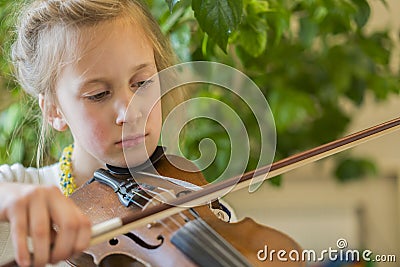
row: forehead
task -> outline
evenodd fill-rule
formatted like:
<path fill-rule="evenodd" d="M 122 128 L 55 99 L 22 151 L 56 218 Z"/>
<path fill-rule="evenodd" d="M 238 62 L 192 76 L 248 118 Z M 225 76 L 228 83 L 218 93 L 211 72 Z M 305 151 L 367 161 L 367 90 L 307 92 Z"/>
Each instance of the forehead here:
<path fill-rule="evenodd" d="M 107 68 L 112 62 L 114 65 L 117 60 L 120 66 L 125 62 L 132 62 L 139 65 L 145 62 L 154 62 L 154 49 L 142 26 L 129 19 L 122 18 L 103 22 L 93 26 L 89 26 L 79 29 L 73 50 L 71 49 L 66 61 L 66 66 L 71 65 L 83 72 L 87 73 L 92 69 Z"/>

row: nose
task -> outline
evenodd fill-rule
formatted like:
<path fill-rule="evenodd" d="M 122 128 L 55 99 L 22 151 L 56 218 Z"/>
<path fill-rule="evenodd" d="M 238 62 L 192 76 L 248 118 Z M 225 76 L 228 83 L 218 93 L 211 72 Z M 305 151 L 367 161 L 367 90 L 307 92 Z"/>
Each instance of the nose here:
<path fill-rule="evenodd" d="M 129 122 L 135 123 L 142 117 L 142 113 L 140 109 L 140 105 L 136 103 L 132 104 L 131 101 L 134 94 L 130 91 L 126 90 L 125 92 L 120 94 L 120 95 L 115 103 L 117 117 L 116 115 L 116 124 L 121 126 L 126 123 Z"/>

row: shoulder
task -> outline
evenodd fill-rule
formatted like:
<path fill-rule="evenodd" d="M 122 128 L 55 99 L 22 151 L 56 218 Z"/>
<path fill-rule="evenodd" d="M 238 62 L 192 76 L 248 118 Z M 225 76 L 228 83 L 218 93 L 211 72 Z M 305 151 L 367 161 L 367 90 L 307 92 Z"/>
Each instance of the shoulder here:
<path fill-rule="evenodd" d="M 14 164 L 10 165 L 5 164 L 0 166 L 0 182 L 18 182 L 23 183 L 46 184 L 52 184 L 57 185 L 58 183 L 59 168 L 59 164 L 57 163 L 47 166 L 39 168 L 25 167 L 19 163 Z"/>

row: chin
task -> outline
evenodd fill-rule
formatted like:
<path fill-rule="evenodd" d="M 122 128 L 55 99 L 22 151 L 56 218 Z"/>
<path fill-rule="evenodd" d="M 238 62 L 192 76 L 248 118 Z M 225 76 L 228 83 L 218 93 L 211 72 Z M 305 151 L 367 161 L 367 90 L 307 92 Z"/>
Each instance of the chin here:
<path fill-rule="evenodd" d="M 154 151 L 147 153 L 147 151 L 142 149 L 140 150 L 125 150 L 124 153 L 124 165 L 128 167 L 134 167 L 139 165 L 147 161 L 153 152 Z"/>
<path fill-rule="evenodd" d="M 124 168 L 128 167 L 127 163 L 124 159 L 120 160 L 117 160 L 113 159 L 115 160 L 110 160 L 105 163 L 107 164 L 115 167 L 119 167 Z"/>

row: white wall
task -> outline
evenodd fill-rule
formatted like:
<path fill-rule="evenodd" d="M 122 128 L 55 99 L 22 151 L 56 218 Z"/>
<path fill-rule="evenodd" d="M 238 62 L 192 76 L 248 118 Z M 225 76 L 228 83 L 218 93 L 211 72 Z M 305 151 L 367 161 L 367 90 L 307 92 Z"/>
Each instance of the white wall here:
<path fill-rule="evenodd" d="M 379 177 L 368 177 L 362 180 L 343 184 L 336 182 L 330 174 L 331 159 L 323 160 L 287 173 L 284 177 L 283 186 L 279 188 L 275 188 L 266 183 L 255 193 L 249 194 L 246 189 L 231 193 L 224 198 L 235 210 L 239 218 L 250 217 L 261 223 L 275 227 L 289 234 L 307 249 L 323 250 L 329 247 L 336 248 L 336 241 L 340 238 L 346 238 L 350 247 L 368 249 L 377 254 L 396 254 L 398 263 L 388 263 L 377 265 L 387 267 L 400 265 L 400 146 L 400 131 L 368 142 L 346 152 L 370 157 L 376 160 L 380 169 Z M 354 114 L 354 122 L 348 132 L 352 133 L 394 118 L 398 117 L 400 113 L 400 96 L 391 96 L 388 102 L 382 103 L 375 103 L 372 97 L 368 97 L 365 105 L 359 109 L 349 106 L 345 107 Z M 371 0 L 372 9 L 372 20 L 368 25 L 369 29 L 373 29 L 389 27 L 393 28 L 393 37 L 399 42 L 398 35 L 400 28 L 400 0 L 388 0 L 389 10 L 385 9 L 380 1 Z M 394 70 L 398 72 L 399 60 L 399 50 L 397 46 L 393 63 Z"/>

